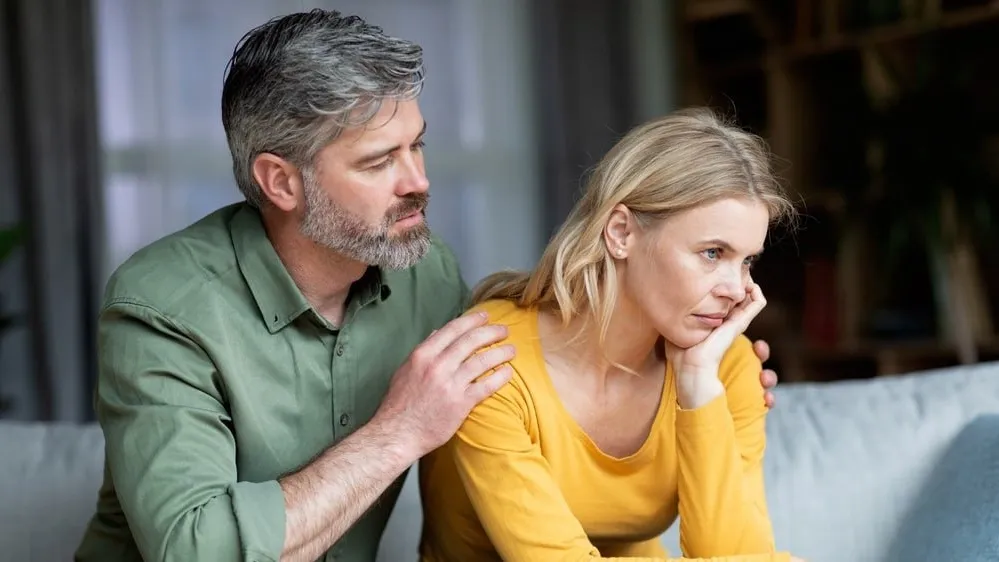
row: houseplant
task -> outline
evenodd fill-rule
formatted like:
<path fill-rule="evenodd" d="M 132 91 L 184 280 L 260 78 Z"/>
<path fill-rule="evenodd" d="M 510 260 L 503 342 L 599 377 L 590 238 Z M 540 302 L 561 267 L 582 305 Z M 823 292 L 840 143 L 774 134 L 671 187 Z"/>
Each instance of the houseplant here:
<path fill-rule="evenodd" d="M 950 51 L 948 44 L 935 37 L 919 43 L 907 68 L 897 68 L 888 81 L 896 87 L 876 101 L 873 132 L 880 149 L 874 178 L 875 189 L 868 209 L 881 256 L 903 276 L 911 266 L 898 261 L 905 248 L 921 247 L 930 269 L 940 338 L 955 343 L 962 362 L 977 361 L 976 344 L 993 336 L 988 296 L 982 285 L 976 253 L 981 245 L 992 239 L 999 214 L 999 185 L 986 153 L 999 132 L 986 116 L 988 100 L 982 98 L 976 79 L 983 71 L 975 66 L 979 62 Z"/>
<path fill-rule="evenodd" d="M 14 226 L 0 229 L 0 269 L 20 245 L 23 237 L 23 229 L 21 225 Z M 3 299 L 4 295 L 0 293 L 0 352 L 2 352 L 3 335 L 16 323 L 17 318 L 13 315 L 7 312 Z M 0 395 L 0 414 L 7 410 L 9 405 L 6 398 Z"/>

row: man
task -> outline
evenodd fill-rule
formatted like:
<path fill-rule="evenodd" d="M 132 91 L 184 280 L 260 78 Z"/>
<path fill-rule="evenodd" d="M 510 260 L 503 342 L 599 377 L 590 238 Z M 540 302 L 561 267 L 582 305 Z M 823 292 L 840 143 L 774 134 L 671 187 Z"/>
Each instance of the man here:
<path fill-rule="evenodd" d="M 468 292 L 452 252 L 430 233 L 423 216 L 429 197 L 422 153 L 425 126 L 417 102 L 424 78 L 420 47 L 386 35 L 358 18 L 319 10 L 276 19 L 245 35 L 230 61 L 223 91 L 223 121 L 232 155 L 235 178 L 247 202 L 227 207 L 137 252 L 110 278 L 99 322 L 100 370 L 95 407 L 106 438 L 106 468 L 97 511 L 77 552 L 78 561 L 166 560 L 247 561 L 375 560 L 379 540 L 409 466 L 453 435 L 472 407 L 506 382 L 512 350 L 501 345 L 479 350 L 503 339 L 503 330 L 480 316 L 462 315 Z M 776 384 L 775 374 L 763 373 L 764 388 Z"/>

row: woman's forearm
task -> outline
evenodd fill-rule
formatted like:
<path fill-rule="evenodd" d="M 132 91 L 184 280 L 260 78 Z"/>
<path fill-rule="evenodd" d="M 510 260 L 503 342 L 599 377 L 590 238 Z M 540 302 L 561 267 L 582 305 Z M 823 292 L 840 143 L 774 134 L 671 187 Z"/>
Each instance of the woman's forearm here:
<path fill-rule="evenodd" d="M 747 466 L 740 452 L 734 424 L 727 406 L 726 396 L 722 394 L 703 406 L 693 410 L 679 409 L 676 422 L 679 469 L 679 504 L 681 540 L 685 554 L 689 556 L 704 557 L 770 553 L 774 551 L 773 537 L 763 493 L 762 476 L 758 467 Z"/>

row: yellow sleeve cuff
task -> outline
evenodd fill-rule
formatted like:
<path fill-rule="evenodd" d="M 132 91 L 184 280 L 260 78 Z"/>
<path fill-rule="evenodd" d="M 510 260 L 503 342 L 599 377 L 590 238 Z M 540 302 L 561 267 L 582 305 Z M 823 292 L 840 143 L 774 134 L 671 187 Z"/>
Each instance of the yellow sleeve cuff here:
<path fill-rule="evenodd" d="M 676 405 L 676 424 L 677 428 L 689 429 L 715 426 L 719 424 L 732 424 L 732 417 L 728 407 L 726 392 L 722 392 L 719 396 L 704 405 L 694 409 L 684 409 Z"/>

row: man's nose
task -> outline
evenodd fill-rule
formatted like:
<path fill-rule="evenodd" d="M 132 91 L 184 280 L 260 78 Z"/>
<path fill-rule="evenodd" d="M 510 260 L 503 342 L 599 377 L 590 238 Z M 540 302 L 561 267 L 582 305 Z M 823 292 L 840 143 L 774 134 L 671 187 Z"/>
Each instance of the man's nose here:
<path fill-rule="evenodd" d="M 399 196 L 415 193 L 423 193 L 428 191 L 430 183 L 425 173 L 424 167 L 419 159 L 415 155 L 405 159 L 398 183 L 397 191 Z"/>

